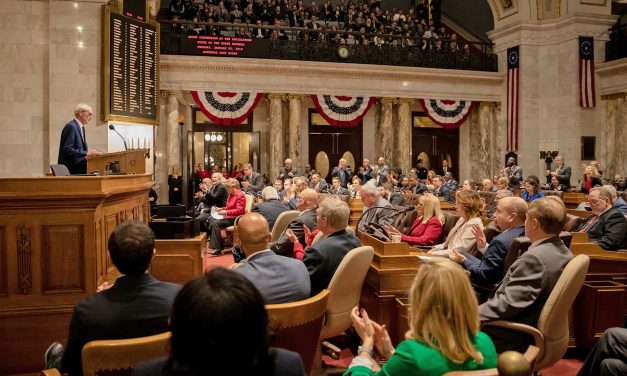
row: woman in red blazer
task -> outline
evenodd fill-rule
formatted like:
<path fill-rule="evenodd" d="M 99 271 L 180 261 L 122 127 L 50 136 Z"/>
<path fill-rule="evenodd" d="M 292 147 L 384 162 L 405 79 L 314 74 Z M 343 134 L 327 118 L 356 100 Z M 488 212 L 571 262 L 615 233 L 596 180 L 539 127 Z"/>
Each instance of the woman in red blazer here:
<path fill-rule="evenodd" d="M 387 232 L 391 235 L 401 235 L 401 241 L 411 245 L 430 246 L 434 245 L 438 243 L 442 234 L 443 229 L 444 217 L 441 212 L 438 198 L 431 194 L 426 194 L 420 197 L 419 202 L 416 206 L 418 216 L 411 226 L 406 234 L 402 234 L 396 229 L 390 226 L 386 226 Z"/>
<path fill-rule="evenodd" d="M 224 217 L 221 219 L 215 219 L 211 221 L 208 227 L 210 231 L 210 242 L 211 254 L 216 256 L 222 254 L 223 248 L 223 241 L 221 237 L 221 231 L 222 229 L 233 225 L 236 217 L 245 214 L 246 206 L 246 196 L 240 189 L 240 184 L 235 178 L 230 178 L 226 180 L 225 185 L 229 194 L 225 208 L 216 208 L 216 213 Z"/>

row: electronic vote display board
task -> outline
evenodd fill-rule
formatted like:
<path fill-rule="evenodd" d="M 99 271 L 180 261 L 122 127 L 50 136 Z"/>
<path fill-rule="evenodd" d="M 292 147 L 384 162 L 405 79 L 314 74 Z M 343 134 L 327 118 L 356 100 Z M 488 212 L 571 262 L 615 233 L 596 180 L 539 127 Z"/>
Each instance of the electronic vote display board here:
<path fill-rule="evenodd" d="M 141 0 L 124 0 L 121 5 L 122 11 L 114 6 L 108 5 L 103 5 L 103 78 L 102 113 L 103 121 L 122 121 L 146 124 L 156 124 L 158 117 L 158 97 L 159 25 L 155 22 L 145 22 L 147 15 L 146 2 Z"/>

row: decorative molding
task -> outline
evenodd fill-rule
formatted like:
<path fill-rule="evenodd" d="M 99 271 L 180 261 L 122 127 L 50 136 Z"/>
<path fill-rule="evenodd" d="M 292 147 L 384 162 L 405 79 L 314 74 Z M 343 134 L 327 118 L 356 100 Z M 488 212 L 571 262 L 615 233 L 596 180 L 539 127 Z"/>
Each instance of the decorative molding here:
<path fill-rule="evenodd" d="M 32 241 L 31 228 L 26 226 L 18 226 L 16 230 L 17 259 L 18 273 L 18 288 L 20 293 L 24 295 L 28 295 L 32 293 L 32 265 L 31 261 L 32 257 Z"/>
<path fill-rule="evenodd" d="M 399 103 L 399 99 L 398 98 L 388 97 L 384 97 L 380 99 L 380 103 L 383 104 L 397 104 Z"/>
<path fill-rule="evenodd" d="M 415 99 L 409 98 L 398 98 L 397 100 L 397 104 L 408 104 L 410 105 L 415 103 L 416 101 Z"/>
<path fill-rule="evenodd" d="M 580 4 L 587 5 L 598 6 L 605 7 L 607 4 L 607 0 L 599 0 L 593 1 L 595 0 L 587 0 L 589 1 L 584 0 L 580 0 Z"/>
<path fill-rule="evenodd" d="M 596 65 L 595 71 L 599 76 L 604 77 L 621 76 L 627 74 L 627 59 L 620 59 L 622 60 L 617 60 L 609 62 Z"/>
<path fill-rule="evenodd" d="M 74 225 L 48 225 L 42 226 L 40 231 L 41 249 L 41 285 L 42 294 L 80 292 L 86 292 L 85 283 L 85 261 L 84 230 L 83 225 L 76 224 Z"/>
<path fill-rule="evenodd" d="M 176 96 L 176 93 L 174 91 L 170 90 L 161 90 L 160 93 L 162 97 L 167 98 L 171 96 Z"/>
<path fill-rule="evenodd" d="M 276 93 L 270 93 L 266 94 L 266 101 L 270 102 L 274 99 L 278 99 L 284 101 L 285 101 L 289 98 L 288 97 L 286 94 Z"/>
<path fill-rule="evenodd" d="M 620 99 L 623 98 L 627 99 L 627 92 L 620 92 L 616 93 L 604 95 L 601 95 L 601 99 L 604 100 Z"/>
<path fill-rule="evenodd" d="M 495 0 L 489 0 L 492 5 L 491 9 L 496 13 L 496 20 L 499 21 L 514 15 L 518 13 L 518 6 L 513 4 L 511 0 L 500 0 L 498 4 Z M 499 4 L 503 7 L 503 15 L 501 15 L 501 10 Z"/>
<path fill-rule="evenodd" d="M 286 96 L 287 100 L 296 100 L 301 101 L 301 102 L 306 100 L 308 96 L 307 95 L 299 94 L 287 94 Z"/>

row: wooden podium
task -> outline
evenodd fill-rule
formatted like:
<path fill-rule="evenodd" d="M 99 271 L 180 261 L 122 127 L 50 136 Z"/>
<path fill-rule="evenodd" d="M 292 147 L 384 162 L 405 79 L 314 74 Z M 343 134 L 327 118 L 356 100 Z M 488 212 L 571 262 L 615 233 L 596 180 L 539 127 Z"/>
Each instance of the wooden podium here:
<path fill-rule="evenodd" d="M 147 149 L 134 149 L 132 150 L 108 153 L 98 156 L 91 156 L 87 157 L 87 172 L 89 173 L 98 170 L 102 176 L 106 170 L 107 164 L 118 161 L 119 163 L 120 172 L 126 172 L 136 174 L 143 174 L 146 172 L 145 165 L 146 154 L 150 151 Z"/>
<path fill-rule="evenodd" d="M 0 359 L 0 375 L 38 373 L 43 367 L 42 359 L 46 348 L 54 341 L 66 343 L 70 318 L 75 302 L 96 292 L 97 286 L 104 281 L 113 281 L 118 275 L 107 254 L 107 239 L 117 224 L 127 220 L 149 221 L 148 193 L 153 184 L 150 174 L 139 175 L 0 178 L 0 347 L 5 352 Z"/>

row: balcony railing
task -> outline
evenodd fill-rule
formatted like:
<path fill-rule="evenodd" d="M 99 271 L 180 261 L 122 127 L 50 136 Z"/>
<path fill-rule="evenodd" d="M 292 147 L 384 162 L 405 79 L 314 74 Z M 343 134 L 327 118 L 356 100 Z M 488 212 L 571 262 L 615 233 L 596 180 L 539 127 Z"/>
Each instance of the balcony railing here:
<path fill-rule="evenodd" d="M 451 69 L 486 71 L 494 72 L 498 70 L 496 54 L 491 53 L 493 45 L 480 42 L 469 43 L 446 39 L 405 38 L 397 35 L 388 35 L 362 34 L 340 30 L 320 29 L 315 30 L 295 27 L 263 26 L 258 27 L 273 38 L 255 38 L 250 34 L 257 32 L 258 25 L 223 23 L 203 23 L 184 21 L 161 21 L 161 54 L 237 57 L 308 61 L 351 63 Z M 364 39 L 375 39 L 384 37 L 389 41 L 384 44 L 370 43 L 366 45 L 355 42 Z"/>
<path fill-rule="evenodd" d="M 606 42 L 605 49 L 606 61 L 611 61 L 627 57 L 627 24 L 622 24 L 611 29 L 610 40 Z"/>

